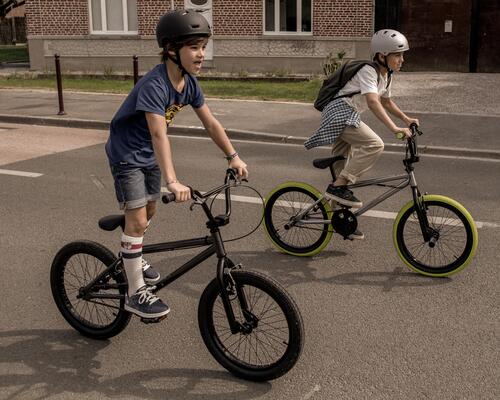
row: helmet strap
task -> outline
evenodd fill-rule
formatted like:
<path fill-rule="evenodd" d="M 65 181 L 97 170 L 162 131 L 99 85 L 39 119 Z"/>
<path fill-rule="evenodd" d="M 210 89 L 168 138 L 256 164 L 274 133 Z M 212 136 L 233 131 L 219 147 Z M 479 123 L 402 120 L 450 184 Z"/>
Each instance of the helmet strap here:
<path fill-rule="evenodd" d="M 387 69 L 389 77 L 394 71 L 388 66 L 387 61 L 387 56 L 383 55 L 382 55 L 383 59 L 383 61 L 380 61 L 378 54 L 380 54 L 382 53 L 377 53 L 376 58 L 376 62 L 381 65 L 385 68 Z"/>
<path fill-rule="evenodd" d="M 174 62 L 178 67 L 181 71 L 182 75 L 185 75 L 187 72 L 183 66 L 182 65 L 180 57 L 180 52 L 177 48 L 175 51 L 175 57 L 172 56 L 169 52 L 167 48 L 165 48 L 166 54 L 167 54 L 167 58 Z"/>

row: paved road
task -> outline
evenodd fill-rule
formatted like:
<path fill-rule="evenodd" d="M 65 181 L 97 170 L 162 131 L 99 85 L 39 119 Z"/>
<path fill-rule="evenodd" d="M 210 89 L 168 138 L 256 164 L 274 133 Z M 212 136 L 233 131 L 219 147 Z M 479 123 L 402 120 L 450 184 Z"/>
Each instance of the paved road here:
<path fill-rule="evenodd" d="M 274 251 L 261 230 L 244 240 L 229 243 L 227 249 L 234 261 L 242 261 L 246 268 L 261 270 L 282 282 L 297 301 L 306 327 L 306 344 L 299 364 L 286 376 L 270 383 L 254 384 L 233 378 L 211 358 L 198 333 L 196 314 L 198 297 L 216 269 L 210 260 L 161 292 L 173 309 L 169 318 L 159 325 L 147 326 L 134 319 L 124 332 L 109 341 L 91 341 L 75 333 L 59 314 L 51 298 L 48 277 L 52 256 L 66 241 L 84 238 L 96 240 L 116 251 L 117 235 L 97 230 L 97 218 L 117 211 L 113 196 L 112 182 L 103 154 L 104 131 L 81 130 L 0 124 L 4 147 L 0 147 L 0 169 L 43 174 L 37 178 L 0 173 L 0 250 L 3 254 L 0 311 L 0 399 L 112 399 L 291 399 L 450 399 L 499 399 L 498 371 L 499 292 L 497 247 L 500 237 L 498 162 L 424 156 L 416 171 L 419 182 L 427 192 L 447 194 L 465 204 L 477 221 L 490 223 L 481 229 L 478 254 L 469 268 L 450 279 L 430 279 L 410 273 L 397 258 L 391 243 L 391 219 L 367 218 L 360 220 L 367 239 L 353 244 L 335 238 L 322 254 L 310 259 L 291 258 Z M 324 155 L 327 151 L 306 152 L 300 146 L 237 142 L 237 148 L 251 167 L 251 184 L 264 194 L 283 180 L 301 179 L 321 188 L 327 182 L 326 175 L 311 168 L 311 158 Z M 185 138 L 172 138 L 179 178 L 203 190 L 220 183 L 225 163 L 217 150 L 206 140 Z M 148 232 L 147 241 L 183 238 L 205 232 L 201 212 L 189 212 L 187 205 L 164 206 Z M 260 214 L 257 204 L 235 203 L 232 224 L 224 230 L 227 238 L 241 233 L 257 222 Z M 385 153 L 372 174 L 400 173 L 402 167 L 400 154 Z M 150 260 L 165 274 L 193 253 L 154 255 Z M 396 211 L 409 199 L 406 192 L 376 207 L 383 211 Z M 241 196 L 256 196 L 253 192 L 241 188 Z M 373 193 L 359 191 L 360 198 L 367 199 Z M 63 136 L 72 139 L 71 143 L 61 142 Z"/>

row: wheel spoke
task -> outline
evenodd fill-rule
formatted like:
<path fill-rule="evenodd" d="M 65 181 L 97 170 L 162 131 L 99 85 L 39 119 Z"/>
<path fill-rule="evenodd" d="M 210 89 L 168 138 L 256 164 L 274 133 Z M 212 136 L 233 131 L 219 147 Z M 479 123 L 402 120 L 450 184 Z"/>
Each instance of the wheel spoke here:
<path fill-rule="evenodd" d="M 468 223 L 462 213 L 452 205 L 441 201 L 426 201 L 425 210 L 429 227 L 436 236 L 434 245 L 425 241 L 421 231 L 417 214 L 414 210 L 400 220 L 401 227 L 398 228 L 398 241 L 401 252 L 405 258 L 416 268 L 428 273 L 450 272 L 460 267 L 468 257 L 472 239 L 470 231 L 467 227 Z"/>

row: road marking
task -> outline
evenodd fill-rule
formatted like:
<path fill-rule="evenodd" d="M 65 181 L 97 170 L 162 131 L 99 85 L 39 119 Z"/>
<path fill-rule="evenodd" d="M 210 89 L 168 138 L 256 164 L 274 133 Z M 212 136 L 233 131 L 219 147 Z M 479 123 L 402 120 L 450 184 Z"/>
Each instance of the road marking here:
<path fill-rule="evenodd" d="M 395 220 L 398 214 L 399 213 L 376 210 L 368 210 L 361 216 L 364 216 L 382 219 Z M 232 201 L 254 204 L 262 204 L 262 200 L 260 198 L 247 196 L 231 195 Z M 450 218 L 434 217 L 433 221 L 438 224 L 442 224 L 454 226 L 460 221 L 458 220 Z M 475 221 L 476 226 L 478 229 L 483 228 L 500 228 L 500 224 L 491 222 L 487 222 Z M 300 208 L 305 206 L 305 203 L 297 202 L 278 201 L 277 204 L 287 207 L 295 207 Z M 225 198 L 223 193 L 216 198 L 222 200 Z M 166 188 L 162 188 L 162 191 L 167 191 Z"/>
<path fill-rule="evenodd" d="M 105 186 L 99 178 L 98 178 L 93 174 L 91 174 L 90 177 L 92 181 L 99 190 L 104 190 L 105 188 Z"/>
<path fill-rule="evenodd" d="M 313 397 L 316 392 L 319 392 L 321 388 L 320 385 L 316 384 L 312 390 L 306 394 L 303 398 L 303 400 L 307 400 Z"/>
<path fill-rule="evenodd" d="M 438 158 L 451 159 L 473 161 L 487 162 L 500 163 L 500 159 L 477 157 L 446 155 L 433 154 L 421 153 L 419 157 L 428 158 Z M 280 146 L 284 146 L 303 147 L 303 144 L 287 143 L 263 142 L 258 142 L 253 140 L 241 139 L 231 139 L 232 142 L 255 144 L 266 145 Z M 169 137 L 178 138 L 183 138 L 199 140 L 212 140 L 208 137 L 202 137 L 182 135 L 170 134 L 169 133 Z M 403 147 L 401 152 L 384 150 L 382 155 L 402 155 L 403 151 Z M 325 146 L 321 146 L 317 149 L 324 149 L 331 150 L 331 147 Z"/>
<path fill-rule="evenodd" d="M 30 172 L 20 171 L 10 170 L 0 169 L 0 174 L 9 175 L 21 176 L 26 177 L 36 178 L 41 176 L 44 175 L 40 173 L 36 173 Z"/>

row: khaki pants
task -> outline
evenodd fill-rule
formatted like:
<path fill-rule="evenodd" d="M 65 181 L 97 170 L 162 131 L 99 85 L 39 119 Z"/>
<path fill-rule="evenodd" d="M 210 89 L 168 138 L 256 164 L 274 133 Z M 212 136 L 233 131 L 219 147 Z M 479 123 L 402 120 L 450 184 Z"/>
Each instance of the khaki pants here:
<path fill-rule="evenodd" d="M 335 163 L 335 174 L 348 180 L 349 183 L 355 183 L 358 178 L 372 167 L 378 159 L 384 148 L 384 143 L 376 133 L 368 126 L 361 121 L 359 129 L 352 126 L 347 126 L 333 144 L 332 149 L 332 155 L 337 156 L 342 155 L 348 159 L 345 161 L 339 161 Z"/>

